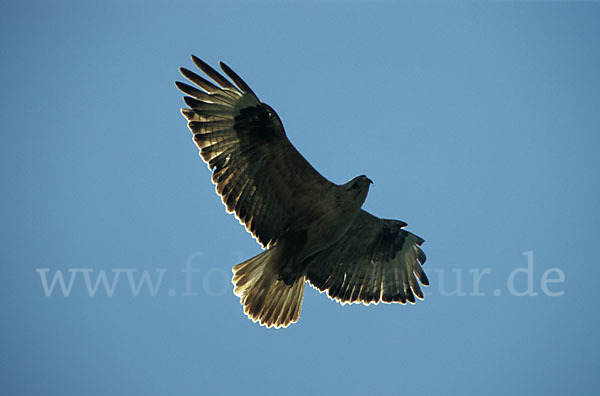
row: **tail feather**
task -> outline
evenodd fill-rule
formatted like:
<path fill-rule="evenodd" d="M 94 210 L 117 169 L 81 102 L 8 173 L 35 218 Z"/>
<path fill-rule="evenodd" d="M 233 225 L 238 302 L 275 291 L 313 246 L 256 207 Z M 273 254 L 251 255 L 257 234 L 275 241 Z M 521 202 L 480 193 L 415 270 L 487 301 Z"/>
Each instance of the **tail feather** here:
<path fill-rule="evenodd" d="M 277 263 L 273 261 L 275 247 L 233 267 L 233 274 L 234 294 L 239 297 L 245 313 L 253 321 L 267 327 L 286 327 L 290 324 L 298 321 L 303 298 L 305 277 L 301 276 L 290 286 L 278 278 L 275 268 Z"/>

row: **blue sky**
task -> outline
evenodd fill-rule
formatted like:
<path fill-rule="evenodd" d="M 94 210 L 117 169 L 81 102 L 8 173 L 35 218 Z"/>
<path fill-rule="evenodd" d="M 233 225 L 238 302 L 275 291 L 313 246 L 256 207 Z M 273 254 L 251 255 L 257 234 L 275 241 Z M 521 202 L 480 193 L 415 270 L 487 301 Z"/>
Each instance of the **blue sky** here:
<path fill-rule="evenodd" d="M 231 2 L 11 2 L 0 5 L 2 156 L 0 304 L 2 312 L 0 371 L 1 388 L 9 395 L 115 394 L 180 395 L 249 393 L 276 394 L 484 394 L 590 394 L 598 350 L 597 253 L 599 210 L 600 8 L 596 2 L 453 2 L 419 3 L 265 2 L 247 6 Z M 290 140 L 321 173 L 338 184 L 364 173 L 375 181 L 364 207 L 378 216 L 405 220 L 409 229 L 425 239 L 426 271 L 431 281 L 426 298 L 414 305 L 341 306 L 308 287 L 299 323 L 280 331 L 265 329 L 246 319 L 230 285 L 231 266 L 261 251 L 257 244 L 222 206 L 180 114 L 181 95 L 174 86 L 180 66 L 191 67 L 190 52 L 213 64 L 223 59 L 281 116 Z M 90 297 L 85 276 L 93 284 L 102 272 L 116 286 L 108 294 L 102 285 Z M 58 270 L 72 286 L 66 297 L 58 284 L 47 290 Z M 155 289 L 137 283 L 145 272 Z M 196 270 L 186 279 L 185 266 Z"/>

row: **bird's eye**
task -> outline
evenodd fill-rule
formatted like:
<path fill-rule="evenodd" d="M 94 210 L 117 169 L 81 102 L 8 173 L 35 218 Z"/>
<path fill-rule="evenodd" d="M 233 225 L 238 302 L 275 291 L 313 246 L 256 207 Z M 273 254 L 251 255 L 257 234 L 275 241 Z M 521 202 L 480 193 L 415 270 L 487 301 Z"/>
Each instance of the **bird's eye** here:
<path fill-rule="evenodd" d="M 355 181 L 351 187 L 353 189 L 357 189 L 358 187 L 358 183 L 356 182 Z"/>

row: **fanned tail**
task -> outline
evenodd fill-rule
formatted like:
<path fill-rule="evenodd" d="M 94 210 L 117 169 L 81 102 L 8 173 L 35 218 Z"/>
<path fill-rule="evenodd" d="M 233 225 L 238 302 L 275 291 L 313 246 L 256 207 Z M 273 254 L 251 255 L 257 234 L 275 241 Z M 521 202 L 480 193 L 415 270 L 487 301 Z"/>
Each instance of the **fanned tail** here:
<path fill-rule="evenodd" d="M 304 276 L 299 277 L 290 287 L 284 281 L 279 280 L 275 270 L 277 266 L 273 259 L 276 246 L 248 260 L 233 267 L 233 274 L 234 294 L 239 297 L 245 313 L 250 319 L 264 326 L 277 328 L 286 327 L 290 324 L 298 321 L 302 304 L 305 280 Z"/>

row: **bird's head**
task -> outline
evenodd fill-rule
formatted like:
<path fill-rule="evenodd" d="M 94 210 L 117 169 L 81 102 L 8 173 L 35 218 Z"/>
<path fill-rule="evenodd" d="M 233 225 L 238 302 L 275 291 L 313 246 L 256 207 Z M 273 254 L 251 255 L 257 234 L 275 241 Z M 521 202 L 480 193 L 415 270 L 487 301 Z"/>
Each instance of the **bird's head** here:
<path fill-rule="evenodd" d="M 344 186 L 346 190 L 350 193 L 356 195 L 354 196 L 359 197 L 363 203 L 366 198 L 370 185 L 374 183 L 365 175 L 361 175 L 354 178 L 347 182 Z"/>

